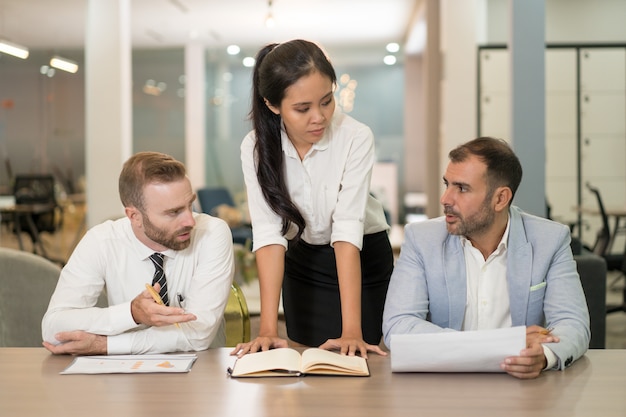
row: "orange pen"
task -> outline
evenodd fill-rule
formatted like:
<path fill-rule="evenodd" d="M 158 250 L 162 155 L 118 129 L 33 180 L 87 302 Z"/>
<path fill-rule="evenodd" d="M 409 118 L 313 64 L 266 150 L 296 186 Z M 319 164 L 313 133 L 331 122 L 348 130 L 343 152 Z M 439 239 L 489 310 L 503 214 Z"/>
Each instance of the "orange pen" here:
<path fill-rule="evenodd" d="M 164 305 L 164 303 L 160 296 L 156 291 L 150 284 L 146 283 L 145 285 L 147 290 L 149 291 L 153 299 L 160 305 Z M 179 328 L 181 326 L 177 323 L 173 323 Z"/>

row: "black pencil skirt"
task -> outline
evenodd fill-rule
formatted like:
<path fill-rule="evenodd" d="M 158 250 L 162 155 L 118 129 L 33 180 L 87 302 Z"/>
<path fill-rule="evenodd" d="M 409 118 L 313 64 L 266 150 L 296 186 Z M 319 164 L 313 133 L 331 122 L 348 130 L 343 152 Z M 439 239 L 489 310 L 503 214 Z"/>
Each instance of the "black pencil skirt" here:
<path fill-rule="evenodd" d="M 311 245 L 303 241 L 295 243 L 290 242 L 285 261 L 285 274 L 283 282 L 283 306 L 288 337 L 295 342 L 308 346 L 319 346 L 329 339 L 340 337 L 342 332 L 342 318 L 338 279 L 334 249 L 329 245 Z M 393 252 L 387 234 L 385 231 L 364 236 L 361 258 L 362 287 L 361 314 L 363 338 L 369 344 L 378 345 L 382 335 L 382 315 L 389 281 L 393 268 Z"/>

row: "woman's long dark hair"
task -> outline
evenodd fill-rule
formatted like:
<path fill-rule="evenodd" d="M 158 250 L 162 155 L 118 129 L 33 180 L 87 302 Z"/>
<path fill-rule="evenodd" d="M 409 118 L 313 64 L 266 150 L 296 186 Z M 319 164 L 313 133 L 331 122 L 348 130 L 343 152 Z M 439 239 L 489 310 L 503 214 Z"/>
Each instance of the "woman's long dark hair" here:
<path fill-rule="evenodd" d="M 336 84 L 336 74 L 331 64 L 321 49 L 313 43 L 303 40 L 294 40 L 286 43 L 267 45 L 258 52 L 253 75 L 253 85 L 252 108 L 250 114 L 256 136 L 255 152 L 258 159 L 257 178 L 265 199 L 272 210 L 282 218 L 282 232 L 284 236 L 289 229 L 290 224 L 296 224 L 298 231 L 295 240 L 300 238 L 306 225 L 303 216 L 290 198 L 286 185 L 283 167 L 283 153 L 281 143 L 281 117 L 272 112 L 265 103 L 265 99 L 274 107 L 279 108 L 285 95 L 286 89 L 302 77 L 317 71 L 330 78 L 332 84 Z"/>

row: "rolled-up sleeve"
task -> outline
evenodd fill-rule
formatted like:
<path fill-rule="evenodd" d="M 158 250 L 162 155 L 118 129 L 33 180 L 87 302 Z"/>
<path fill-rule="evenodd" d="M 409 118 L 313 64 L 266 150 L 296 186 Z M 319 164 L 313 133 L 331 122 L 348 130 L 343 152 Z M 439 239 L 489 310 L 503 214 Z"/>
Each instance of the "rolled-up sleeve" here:
<path fill-rule="evenodd" d="M 332 217 L 331 245 L 338 241 L 344 241 L 352 244 L 358 248 L 362 248 L 366 206 L 370 188 L 371 173 L 375 159 L 373 134 L 369 128 L 363 125 L 349 142 L 349 146 L 341 150 L 345 153 L 345 162 L 336 204 Z"/>
<path fill-rule="evenodd" d="M 240 147 L 242 167 L 246 188 L 251 221 L 253 228 L 253 252 L 264 246 L 275 244 L 279 244 L 287 248 L 287 240 L 282 234 L 282 219 L 270 208 L 265 199 L 258 181 L 256 170 L 255 143 L 256 139 L 254 133 L 250 132 L 244 139 Z"/>

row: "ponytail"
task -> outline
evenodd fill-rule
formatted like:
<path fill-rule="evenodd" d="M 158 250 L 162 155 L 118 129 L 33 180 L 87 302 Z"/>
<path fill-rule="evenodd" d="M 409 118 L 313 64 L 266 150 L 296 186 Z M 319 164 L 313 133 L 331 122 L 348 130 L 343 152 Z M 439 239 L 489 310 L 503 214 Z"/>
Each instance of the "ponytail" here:
<path fill-rule="evenodd" d="M 282 99 L 266 98 L 261 92 L 260 86 L 264 85 L 266 80 L 260 73 L 260 68 L 265 58 L 278 44 L 271 44 L 260 50 L 257 54 L 253 77 L 252 109 L 250 115 L 254 127 L 256 138 L 255 151 L 257 159 L 257 178 L 265 200 L 273 211 L 282 218 L 282 234 L 286 235 L 292 222 L 298 229 L 295 240 L 301 238 L 305 225 L 305 221 L 301 213 L 292 201 L 287 189 L 284 176 L 283 161 L 283 154 L 281 142 L 281 117 L 270 110 L 264 101 L 267 100 L 279 106 Z"/>

